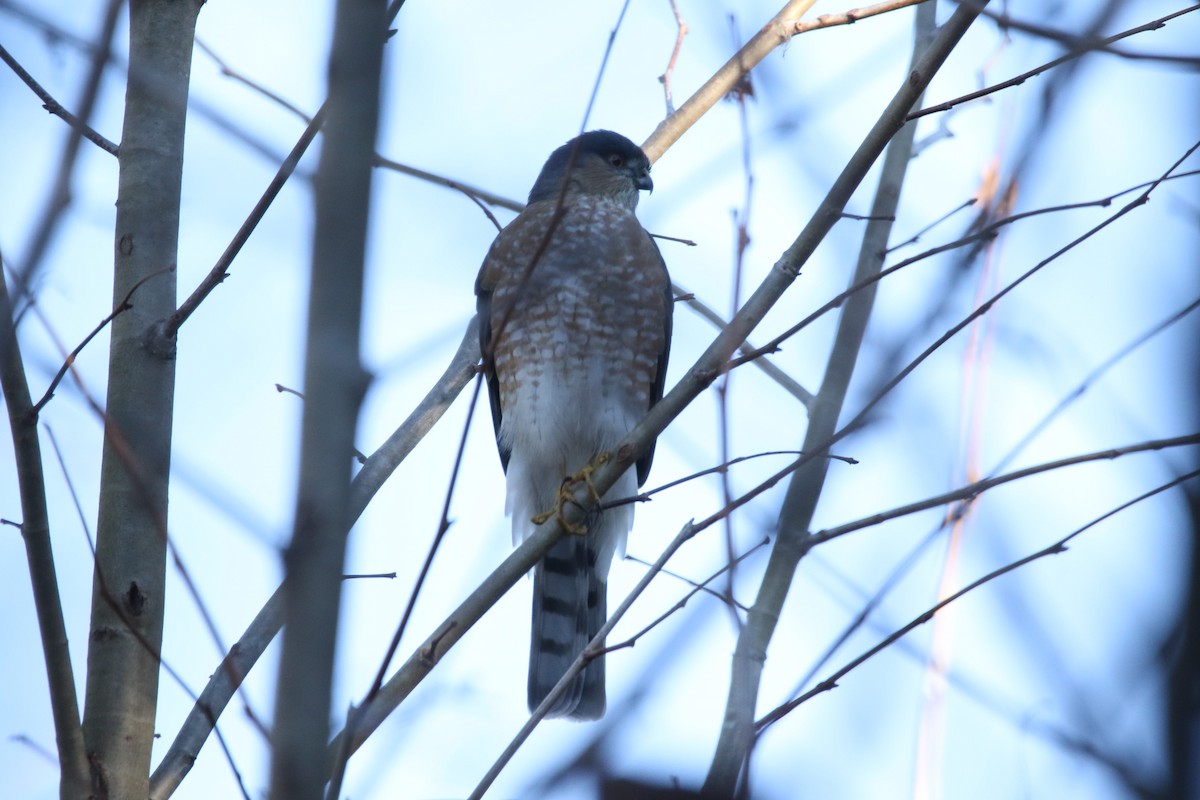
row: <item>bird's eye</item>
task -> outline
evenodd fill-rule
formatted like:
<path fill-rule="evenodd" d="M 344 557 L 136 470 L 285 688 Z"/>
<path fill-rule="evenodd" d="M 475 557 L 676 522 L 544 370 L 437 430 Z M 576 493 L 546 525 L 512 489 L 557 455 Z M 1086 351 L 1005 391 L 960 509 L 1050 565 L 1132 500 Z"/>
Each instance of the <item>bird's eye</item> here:
<path fill-rule="evenodd" d="M 617 168 L 623 168 L 625 165 L 625 160 L 620 154 L 609 154 L 608 160 L 611 165 Z"/>

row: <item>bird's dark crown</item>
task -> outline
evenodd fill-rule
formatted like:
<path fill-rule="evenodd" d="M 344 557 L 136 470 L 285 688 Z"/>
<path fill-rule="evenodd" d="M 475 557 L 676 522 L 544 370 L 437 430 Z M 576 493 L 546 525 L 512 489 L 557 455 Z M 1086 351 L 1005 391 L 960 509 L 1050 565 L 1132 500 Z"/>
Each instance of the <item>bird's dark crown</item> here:
<path fill-rule="evenodd" d="M 614 198 L 636 206 L 638 190 L 654 188 L 649 176 L 650 162 L 640 147 L 622 135 L 609 130 L 596 130 L 582 134 L 556 149 L 547 160 L 529 195 L 529 203 L 556 198 L 562 193 L 564 179 L 570 181 L 569 192 L 573 189 L 585 194 L 614 195 Z"/>

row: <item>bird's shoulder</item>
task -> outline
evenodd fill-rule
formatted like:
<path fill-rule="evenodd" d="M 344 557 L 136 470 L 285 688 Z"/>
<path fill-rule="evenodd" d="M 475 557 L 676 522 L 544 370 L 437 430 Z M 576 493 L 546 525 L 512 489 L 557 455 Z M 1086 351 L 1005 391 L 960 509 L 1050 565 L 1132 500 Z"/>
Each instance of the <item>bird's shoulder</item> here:
<path fill-rule="evenodd" d="M 536 202 L 527 206 L 496 236 L 482 264 L 477 282 L 477 291 L 493 289 L 507 273 L 528 268 L 533 257 L 549 262 L 570 261 L 574 255 L 587 258 L 598 250 L 611 253 L 615 250 L 631 250 L 648 258 L 660 259 L 656 245 L 642 226 L 634 211 L 623 204 L 596 196 L 575 196 L 560 204 L 557 199 Z"/>

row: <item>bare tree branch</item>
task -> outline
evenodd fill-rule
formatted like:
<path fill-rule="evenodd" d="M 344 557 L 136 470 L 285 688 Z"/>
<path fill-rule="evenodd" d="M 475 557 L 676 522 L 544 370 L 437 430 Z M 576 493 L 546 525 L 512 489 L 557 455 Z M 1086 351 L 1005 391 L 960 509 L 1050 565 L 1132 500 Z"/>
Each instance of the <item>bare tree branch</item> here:
<path fill-rule="evenodd" d="M 676 111 L 660 123 L 642 146 L 652 164 L 689 128 L 734 87 L 764 58 L 776 48 L 789 41 L 795 35 L 794 22 L 814 4 L 815 0 L 789 0 L 777 15 L 769 22 Z"/>
<path fill-rule="evenodd" d="M 151 800 L 164 800 L 177 788 L 220 716 L 240 685 L 242 680 L 283 626 L 282 585 L 267 602 L 212 676 L 151 779 Z M 351 524 L 358 518 L 386 480 L 448 409 L 474 374 L 478 356 L 477 320 L 472 318 L 456 353 L 442 376 L 413 411 L 381 447 L 369 457 L 352 482 L 349 502 Z"/>
<path fill-rule="evenodd" d="M 768 348 L 757 348 L 750 341 L 745 341 L 738 347 L 738 352 L 743 354 L 762 371 L 799 401 L 807 408 L 813 400 L 813 394 L 772 361 L 764 356 L 772 350 Z M 674 281 L 672 285 L 677 294 L 683 295 L 683 299 L 679 300 L 719 330 L 723 330 L 727 323 L 723 317 Z"/>
<path fill-rule="evenodd" d="M 295 115 L 307 125 L 313 123 L 313 118 L 298 107 L 256 81 L 252 80 L 233 68 L 211 48 L 198 38 L 195 45 L 215 63 L 222 74 L 271 100 L 278 105 Z"/>
<path fill-rule="evenodd" d="M 809 691 L 769 712 L 755 723 L 755 728 L 760 732 L 812 697 L 835 688 L 844 676 L 919 626 L 931 620 L 938 611 L 984 584 L 1034 561 L 1066 551 L 1070 541 L 1092 527 L 1141 501 L 1179 485 L 1200 475 L 1200 470 L 1195 470 L 1174 479 L 1113 508 L 1045 548 L 990 572 L 939 602 L 834 673 Z"/>
<path fill-rule="evenodd" d="M 54 236 L 63 213 L 70 204 L 72 177 L 85 130 L 95 108 L 103 75 L 111 50 L 120 8 L 124 4 L 119 0 L 108 0 L 102 22 L 97 46 L 93 52 L 79 107 L 78 125 L 73 125 L 64 145 L 58 164 L 58 170 L 27 251 L 15 271 L 16 302 L 20 303 L 31 292 L 31 285 Z"/>
<path fill-rule="evenodd" d="M 388 670 L 405 632 L 434 560 L 442 542 L 451 525 L 449 513 L 460 471 L 470 429 L 483 381 L 482 375 L 477 375 L 475 387 L 464 423 L 443 504 L 441 516 L 431 544 L 412 589 L 407 603 L 372 684 L 366 695 L 364 702 L 369 702 L 380 691 Z M 347 745 L 351 741 L 356 723 L 356 709 L 353 705 L 347 714 L 341 748 L 336 756 L 326 800 L 337 800 L 350 753 Z"/>
<path fill-rule="evenodd" d="M 305 401 L 301 433 L 300 469 L 293 534 L 285 554 L 284 630 L 272 738 L 271 799 L 276 800 L 320 800 L 328 776 L 323 759 L 328 733 L 334 658 L 350 496 L 349 469 L 359 407 L 368 381 L 358 359 L 373 152 L 377 135 L 386 8 L 382 0 L 338 0 L 329 65 L 329 121 L 316 179 L 316 211 L 305 365 Z"/>
<path fill-rule="evenodd" d="M 591 471 L 591 488 L 601 496 L 683 409 L 710 384 L 722 366 L 795 279 L 800 268 L 839 218 L 846 203 L 886 144 L 901 127 L 905 116 L 967 26 L 960 20 L 944 28 L 937 41 L 888 106 L 870 134 L 843 171 L 809 223 L 725 329 L 678 383 L 645 417 L 606 460 Z M 488 608 L 540 559 L 563 532 L 554 516 L 532 533 L 426 640 L 384 686 L 376 700 L 360 709 L 359 727 L 349 747 L 353 753 Z M 572 504 L 564 504 L 563 515 L 568 524 L 579 524 L 595 503 L 588 490 L 580 487 Z M 339 738 L 334 738 L 331 754 L 341 746 Z"/>
<path fill-rule="evenodd" d="M 1027 34 L 1059 43 L 1072 49 L 1094 50 L 1124 58 L 1139 60 L 1157 60 L 1177 63 L 1194 68 L 1200 65 L 1200 58 L 1191 55 L 1183 56 L 1136 53 L 1112 48 L 1107 40 L 1097 40 L 1093 31 L 1083 35 L 1065 31 L 1014 17 L 1006 13 L 984 10 L 983 15 L 994 22 L 1003 30 L 1017 30 Z M 1153 22 L 1133 32 L 1135 33 L 1157 30 L 1169 20 L 1198 9 L 1192 7 L 1174 13 L 1163 19 Z M 962 2 L 973 2 L 976 0 L 958 0 Z"/>
<path fill-rule="evenodd" d="M 969 502 L 983 492 L 1000 485 L 1043 472 L 1095 461 L 1108 460 L 1130 454 L 1200 444 L 1200 432 L 1182 436 L 1148 441 L 1128 446 L 1107 449 L 1044 463 L 974 482 L 942 494 L 841 525 L 812 533 L 808 538 L 812 546 L 818 545 L 851 532 L 876 525 L 889 520 L 959 501 Z"/>
<path fill-rule="evenodd" d="M 37 415 L 33 410 L 15 326 L 12 306 L 5 281 L 0 273 L 0 384 L 6 403 L 16 462 L 23 517 L 19 527 L 25 546 L 47 676 L 57 744 L 61 796 L 65 798 L 85 797 L 90 787 L 88 762 L 81 724 L 74 677 L 51 543 L 42 456 L 37 430 Z"/>
<path fill-rule="evenodd" d="M 724 603 L 734 603 L 736 608 L 745 611 L 750 609 L 737 603 L 728 592 L 722 593 L 709 588 L 707 585 L 723 574 L 728 574 L 734 565 L 743 561 L 760 548 L 769 544 L 769 538 L 764 538 L 747 550 L 734 558 L 731 563 L 727 563 L 702 581 L 696 582 L 663 568 L 657 570 L 663 574 L 681 580 L 692 586 L 691 590 L 672 606 L 648 624 L 621 642 L 606 646 L 605 652 L 634 647 L 639 640 L 671 616 L 686 607 L 689 600 L 700 592 L 706 592 Z M 639 560 L 637 561 L 653 569 L 655 565 Z"/>
<path fill-rule="evenodd" d="M 59 370 L 52 379 L 43 395 L 36 404 L 32 406 L 31 413 L 37 416 L 54 395 L 56 389 L 83 349 L 119 314 L 132 308 L 131 300 L 134 294 L 141 285 L 159 275 L 167 274 L 171 270 L 161 270 L 146 276 L 133 285 L 124 299 L 81 341 L 79 345 L 68 354 Z"/>
<path fill-rule="evenodd" d="M 151 776 L 149 796 L 150 800 L 165 800 L 172 795 L 190 771 L 204 744 L 215 729 L 216 721 L 250 670 L 280 630 L 283 613 L 283 592 L 281 586 L 271 597 L 214 672 L 183 723 L 176 737 Z"/>
<path fill-rule="evenodd" d="M 873 5 L 851 9 L 845 12 L 837 13 L 823 14 L 810 20 L 798 20 L 794 27 L 794 33 L 798 34 L 813 30 L 851 24 L 870 17 L 923 3 L 928 0 L 888 0 Z"/>
<path fill-rule="evenodd" d="M 1027 80 L 1074 59 L 1092 52 L 1106 50 L 1111 44 L 1134 35 L 1159 29 L 1165 26 L 1168 21 L 1200 9 L 1200 4 L 1171 13 L 1155 20 L 1103 39 L 1092 41 L 1076 39 L 1071 42 L 1071 51 L 1060 57 L 1008 80 L 936 105 L 914 111 L 907 118 L 911 120 L 948 110 L 958 105 L 1022 84 Z"/>
<path fill-rule="evenodd" d="M 59 117 L 93 143 L 114 156 L 118 154 L 118 146 L 103 136 L 65 108 L 46 91 L 20 64 L 4 47 L 0 44 L 0 57 L 13 71 L 43 102 L 43 107 L 51 114 Z"/>
<path fill-rule="evenodd" d="M 667 562 L 695 533 L 690 522 L 685 524 L 676 536 L 609 618 L 546 697 L 532 713 L 529 719 L 497 759 L 469 796 L 469 800 L 479 800 L 501 771 L 570 684 L 571 680 L 598 654 L 605 638 L 648 586 L 659 574 Z"/>
<path fill-rule="evenodd" d="M 236 257 L 299 164 L 300 160 L 325 123 L 328 106 L 328 100 L 312 117 L 310 122 L 280 166 L 277 172 L 252 210 L 211 270 L 191 294 L 168 318 L 163 328 L 163 336 L 168 339 L 174 337 L 182 325 L 196 310 L 200 304 L 228 275 L 228 271 Z M 385 26 L 394 20 L 405 0 L 393 0 L 388 7 Z"/>
<path fill-rule="evenodd" d="M 753 745 L 753 721 L 766 650 L 789 590 L 797 564 L 807 550 L 802 544 L 823 486 L 829 460 L 813 459 L 793 473 L 780 513 L 779 530 L 755 602 L 739 635 L 735 651 L 725 716 L 713 761 L 704 785 L 705 793 L 732 797 Z M 808 453 L 825 451 L 823 444 L 836 428 L 874 303 L 874 288 L 868 288 L 852 296 L 845 305 L 821 386 L 814 403 L 802 449 Z M 898 128 L 887 147 L 882 173 L 851 284 L 860 283 L 880 272 L 915 136 L 915 124 L 910 123 Z M 974 19 L 974 14 L 958 13 L 948 22 L 935 43 L 934 6 L 926 5 L 918 10 L 910 69 L 914 77 L 926 74 L 925 61 L 941 47 L 947 55 Z M 917 93 L 900 112 L 904 113 L 921 99 Z"/>
<path fill-rule="evenodd" d="M 664 97 L 667 117 L 675 113 L 675 109 L 672 97 L 671 79 L 684 39 L 690 30 L 679 11 L 676 0 L 670 0 L 671 9 L 675 17 L 677 28 L 677 34 L 674 46 L 666 68 L 658 81 L 664 86 Z"/>

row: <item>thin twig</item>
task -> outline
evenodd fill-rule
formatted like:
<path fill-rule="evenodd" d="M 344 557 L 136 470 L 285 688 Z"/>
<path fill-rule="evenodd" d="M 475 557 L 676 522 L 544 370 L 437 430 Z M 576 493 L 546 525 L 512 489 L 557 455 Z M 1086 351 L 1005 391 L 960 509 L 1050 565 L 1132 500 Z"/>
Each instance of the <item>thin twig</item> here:
<path fill-rule="evenodd" d="M 978 198 L 970 198 L 958 206 L 921 228 L 909 238 L 888 247 L 886 252 L 891 253 L 899 249 L 915 243 L 919 242 L 922 237 L 931 230 L 960 212 L 975 205 L 978 201 Z"/>
<path fill-rule="evenodd" d="M 499 230 L 500 225 L 487 205 L 496 206 L 518 211 L 522 208 L 522 204 L 467 184 L 394 161 L 376 153 L 374 161 L 375 165 L 459 191 L 475 202 Z M 307 125 L 312 125 L 314 118 L 279 94 L 248 78 L 236 70 L 198 38 L 196 45 L 216 63 L 222 74 L 244 85 L 298 117 Z"/>
<path fill-rule="evenodd" d="M 616 38 L 622 27 L 624 19 L 630 5 L 631 0 L 625 0 L 622 6 L 612 30 L 610 31 L 605 48 L 589 98 L 585 108 L 580 128 L 581 135 L 587 129 L 602 80 L 606 72 L 608 62 L 614 47 Z"/>
<path fill-rule="evenodd" d="M 298 117 L 306 124 L 310 124 L 314 120 L 300 108 L 257 82 L 253 81 L 234 69 L 211 48 L 198 37 L 195 41 L 196 46 L 210 58 L 218 67 L 222 75 L 226 76 L 260 94 L 269 99 Z"/>
<path fill-rule="evenodd" d="M 394 161 L 377 154 L 374 163 L 379 166 L 429 182 L 459 191 L 476 203 L 498 230 L 501 226 L 487 205 L 496 206 L 518 211 L 522 208 L 522 204 L 467 184 Z M 312 124 L 314 118 L 279 94 L 248 78 L 231 66 L 198 38 L 196 45 L 216 63 L 222 74 L 246 86 L 295 115 L 307 125 Z"/>
<path fill-rule="evenodd" d="M 911 120 L 948 110 L 954 107 L 1020 84 L 1062 64 L 1097 50 L 1104 50 L 1112 43 L 1137 34 L 1162 28 L 1168 21 L 1200 9 L 1200 4 L 1177 11 L 1155 20 L 1100 40 L 1090 41 L 1077 39 L 1070 43 L 1073 50 L 1062 56 L 1008 80 L 911 113 L 907 118 Z M 1005 18 L 1007 24 L 1013 25 L 1013 20 Z"/>
<path fill-rule="evenodd" d="M 735 564 L 742 562 L 755 552 L 769 543 L 769 538 L 764 538 L 747 551 L 737 556 L 702 581 L 697 583 L 664 568 L 658 569 L 661 573 L 685 582 L 691 585 L 692 589 L 666 611 L 650 623 L 623 641 L 606 647 L 605 652 L 634 647 L 637 641 L 678 611 L 682 610 L 690 599 L 700 592 L 708 593 L 724 604 L 732 603 L 735 607 L 748 612 L 748 607 L 736 601 L 729 592 L 717 592 L 707 586 L 722 574 L 728 574 Z M 652 568 L 655 565 L 636 559 L 632 559 Z"/>
<path fill-rule="evenodd" d="M 1092 462 L 1110 460 L 1132 454 L 1200 444 L 1200 432 L 1182 436 L 1147 441 L 1127 446 L 1111 448 L 1043 463 L 993 477 L 984 478 L 951 491 L 834 527 L 815 532 L 808 538 L 812 546 L 818 545 L 860 529 L 871 527 L 890 520 L 957 502 L 970 502 L 979 495 L 995 487 L 1041 473 Z"/>
<path fill-rule="evenodd" d="M 324 123 L 327 104 L 323 104 L 282 163 L 260 198 L 213 267 L 188 297 L 166 321 L 163 327 L 163 336 L 168 339 L 174 338 L 180 328 L 214 289 L 224 281 L 232 263 L 292 174 Z"/>
<path fill-rule="evenodd" d="M 663 575 L 674 578 L 690 586 L 695 587 L 724 603 L 725 599 L 721 594 L 705 585 L 709 580 L 699 583 L 677 572 L 663 568 L 661 571 Z M 627 553 L 623 559 L 647 567 L 652 567 L 653 563 Z M 738 601 L 737 608 L 745 613 L 750 607 Z M 761 544 L 767 543 L 770 539 L 765 539 Z M 720 574 L 720 570 L 714 576 Z M 727 568 L 722 566 L 722 570 Z"/>
<path fill-rule="evenodd" d="M 116 156 L 119 151 L 118 145 L 107 139 L 65 108 L 38 83 L 2 45 L 0 45 L 0 57 L 43 102 L 43 108 L 51 114 L 59 117 L 83 136 L 110 154 Z"/>
<path fill-rule="evenodd" d="M 685 524 L 681 530 L 669 544 L 650 570 L 648 570 L 596 634 L 529 718 L 477 785 L 468 800 L 479 800 L 501 771 L 570 684 L 573 678 L 594 658 L 601 653 L 605 638 L 670 559 L 682 546 L 695 535 L 690 522 Z"/>
<path fill-rule="evenodd" d="M 852 24 L 860 20 L 901 9 L 926 2 L 926 0 L 887 0 L 887 1 L 838 13 L 823 14 L 810 20 L 798 20 L 793 28 L 796 34 L 825 28 Z"/>
<path fill-rule="evenodd" d="M 865 215 L 843 211 L 841 215 L 843 218 L 855 221 L 864 221 L 895 222 L 895 216 Z"/>
<path fill-rule="evenodd" d="M 678 8 L 677 0 L 669 0 L 677 25 L 677 34 L 674 46 L 665 71 L 659 78 L 659 82 L 663 85 L 666 113 L 668 117 L 675 113 L 675 109 L 672 97 L 671 80 L 682 46 L 684 38 L 688 33 L 689 29 Z"/>
<path fill-rule="evenodd" d="M 96 45 L 91 54 L 91 60 L 79 104 L 78 125 L 71 126 L 71 132 L 64 143 L 56 174 L 46 198 L 46 204 L 33 231 L 29 247 L 15 273 L 14 289 L 16 293 L 14 305 L 29 298 L 33 281 L 49 248 L 64 212 L 71 203 L 73 174 L 86 128 L 96 106 L 104 71 L 110 56 L 120 10 L 124 4 L 119 0 L 107 0 Z"/>
<path fill-rule="evenodd" d="M 1116 199 L 1140 189 L 1151 189 L 1164 182 L 1199 175 L 1200 169 L 1175 173 L 1136 185 L 1099 199 L 1042 208 L 1018 213 L 993 222 L 968 235 L 905 259 L 854 285 L 831 299 L 800 321 L 762 346 L 730 361 L 724 368 L 731 369 L 752 361 L 764 355 L 778 351 L 782 343 L 817 320 L 826 313 L 841 306 L 847 298 L 890 275 L 913 264 L 939 254 L 991 239 L 1000 229 L 1023 219 L 1050 213 L 1094 207 L 1108 208 Z M 1145 201 L 1139 198 L 1132 205 L 1140 204 Z M 1084 236 L 1088 236 L 1099 229 L 1095 229 Z M 1051 259 L 1061 254 L 1057 252 Z"/>
<path fill-rule="evenodd" d="M 777 707 L 755 722 L 756 731 L 760 732 L 789 713 L 803 703 L 815 696 L 835 688 L 843 677 L 913 630 L 931 620 L 938 611 L 967 594 L 999 577 L 1034 561 L 1067 551 L 1067 543 L 1095 525 L 1138 503 L 1200 475 L 1200 470 L 1194 470 L 1140 495 L 1108 511 L 1050 545 L 1038 551 L 990 572 L 939 602 L 828 677 L 809 691 Z"/>
<path fill-rule="evenodd" d="M 223 712 L 244 679 L 282 627 L 283 615 L 282 606 L 283 586 L 279 586 L 211 677 L 151 778 L 151 800 L 165 800 L 178 787 L 214 727 L 214 722 Z M 445 372 L 414 410 L 380 448 L 370 456 L 351 484 L 350 520 L 356 520 L 386 480 L 445 412 L 475 372 L 474 367 L 478 360 L 478 336 L 476 321 L 472 319 L 456 352 Z"/>
<path fill-rule="evenodd" d="M 693 240 L 650 232 L 647 232 L 652 238 L 679 243 L 692 247 L 696 247 L 698 243 Z"/>
<path fill-rule="evenodd" d="M 277 392 L 283 394 L 290 394 L 298 398 L 303 401 L 305 397 L 304 393 L 300 391 L 283 385 L 279 383 L 275 383 L 274 385 Z M 365 464 L 367 460 L 367 456 L 360 450 L 356 447 L 352 447 L 352 454 L 356 460 L 361 464 Z"/>
<path fill-rule="evenodd" d="M 814 395 L 771 360 L 762 356 L 779 349 L 758 348 L 747 340 L 738 346 L 738 352 L 743 354 L 780 386 L 798 400 L 807 408 L 813 400 Z M 729 323 L 722 316 L 683 287 L 678 282 L 672 281 L 673 290 L 682 297 L 677 298 L 719 330 L 724 330 Z"/>
<path fill-rule="evenodd" d="M 1183 308 L 1170 315 L 1133 339 L 1093 369 L 1043 417 L 998 461 L 989 474 L 994 475 L 1006 467 L 1026 447 L 1030 444 L 1072 403 L 1081 397 L 1098 380 L 1113 367 L 1148 341 L 1195 310 L 1200 307 L 1200 297 Z"/>
<path fill-rule="evenodd" d="M 449 178 L 379 156 L 375 156 L 376 165 L 431 183 L 459 191 L 478 203 L 518 212 L 524 208 L 524 204 L 461 181 Z"/>
<path fill-rule="evenodd" d="M 1095 47 L 1095 36 L 1080 35 L 1014 17 L 1006 13 L 986 10 L 981 15 L 994 21 L 998 27 L 1006 32 L 1011 29 L 1056 42 L 1071 48 L 1084 48 L 1131 60 L 1149 60 L 1178 63 L 1193 68 L 1200 66 L 1200 59 L 1194 55 L 1177 55 L 1130 52 L 1107 46 Z M 1160 24 L 1175 17 L 1198 9 L 1191 6 L 1164 19 L 1147 24 L 1153 27 L 1146 30 L 1156 30 L 1164 26 Z M 963 2 L 978 2 L 978 0 L 959 0 Z"/>
<path fill-rule="evenodd" d="M 168 663 L 163 660 L 160 652 L 136 630 L 109 590 L 103 572 L 97 567 L 95 574 L 98 590 L 112 609 L 125 623 L 130 632 L 144 649 L 154 657 L 164 670 L 169 675 L 188 697 L 199 703 L 200 699 L 184 681 L 181 675 Z M 49 438 L 90 551 L 95 562 L 96 545 L 77 490 L 56 437 L 49 426 L 45 426 Z M 249 800 L 250 796 L 230 749 L 222 734 L 216 726 L 215 719 L 211 719 L 211 724 L 219 745 L 235 779 L 244 800 Z"/>
<path fill-rule="evenodd" d="M 687 482 L 712 474 L 717 474 L 738 463 L 767 456 L 786 455 L 801 456 L 803 451 L 791 450 L 780 450 L 763 452 L 737 457 L 712 467 L 690 474 L 634 496 L 604 502 L 597 507 L 602 510 L 634 502 L 648 502 L 652 496 Z M 859 463 L 851 457 L 826 454 L 825 457 L 839 460 L 852 465 Z"/>
<path fill-rule="evenodd" d="M 109 314 L 68 354 L 59 370 L 51 381 L 41 399 L 30 408 L 30 413 L 36 417 L 54 395 L 57 387 L 84 348 L 118 315 L 132 308 L 131 300 L 135 292 L 146 282 L 161 275 L 173 271 L 169 268 L 144 277 L 134 284 L 120 304 Z"/>
<path fill-rule="evenodd" d="M 396 629 L 378 669 L 376 676 L 364 699 L 364 704 L 371 702 L 378 694 L 383 684 L 389 668 L 405 632 L 440 545 L 451 526 L 449 510 L 457 483 L 470 429 L 484 377 L 480 373 L 475 380 L 475 387 L 467 413 L 444 499 L 441 517 L 436 531 Z M 334 762 L 330 787 L 326 794 L 327 800 L 337 800 L 349 756 L 348 742 L 352 741 L 356 725 L 356 706 L 351 705 L 344 726 L 345 735 Z"/>

